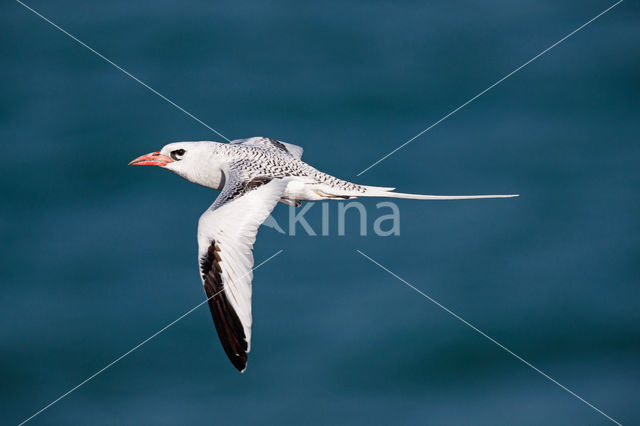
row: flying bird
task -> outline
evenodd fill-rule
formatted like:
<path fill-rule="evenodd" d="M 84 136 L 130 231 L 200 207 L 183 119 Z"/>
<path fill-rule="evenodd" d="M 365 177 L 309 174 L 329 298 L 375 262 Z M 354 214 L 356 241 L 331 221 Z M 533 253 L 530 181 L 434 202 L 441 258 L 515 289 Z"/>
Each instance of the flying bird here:
<path fill-rule="evenodd" d="M 514 197 L 518 195 L 485 195 L 463 196 L 422 195 L 393 192 L 394 188 L 361 185 L 339 179 L 316 169 L 301 160 L 303 149 L 295 145 L 264 137 L 253 137 L 224 143 L 206 141 L 169 143 L 159 151 L 140 156 L 128 164 L 139 166 L 158 166 L 169 170 L 191 182 L 221 191 L 218 197 L 199 219 L 197 235 L 200 274 L 216 330 L 226 354 L 235 368 L 242 372 L 246 369 L 251 340 L 252 315 L 251 311 L 253 254 L 252 250 L 259 226 L 265 221 L 278 202 L 297 207 L 304 201 L 353 199 L 359 197 L 385 197 L 430 200 L 447 200 Z"/>

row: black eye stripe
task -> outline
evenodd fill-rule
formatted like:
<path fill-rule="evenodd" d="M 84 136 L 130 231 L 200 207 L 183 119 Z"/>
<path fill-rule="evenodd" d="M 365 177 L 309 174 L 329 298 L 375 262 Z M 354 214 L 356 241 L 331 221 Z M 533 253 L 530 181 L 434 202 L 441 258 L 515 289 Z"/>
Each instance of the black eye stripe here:
<path fill-rule="evenodd" d="M 185 154 L 185 150 L 183 149 L 179 149 L 171 152 L 170 155 L 175 161 L 179 160 L 178 156 L 179 157 L 183 156 Z"/>

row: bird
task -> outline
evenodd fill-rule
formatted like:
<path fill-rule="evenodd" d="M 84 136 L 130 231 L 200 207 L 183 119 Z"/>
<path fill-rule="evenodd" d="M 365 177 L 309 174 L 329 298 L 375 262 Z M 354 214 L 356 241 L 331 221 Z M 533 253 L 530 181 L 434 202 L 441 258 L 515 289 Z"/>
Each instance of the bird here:
<path fill-rule="evenodd" d="M 210 141 L 175 142 L 165 145 L 161 150 L 137 157 L 128 165 L 141 166 L 157 166 L 168 170 L 195 184 L 221 191 L 214 202 L 199 218 L 197 233 L 199 271 L 215 327 L 225 353 L 235 368 L 241 372 L 245 371 L 251 346 L 252 312 L 251 308 L 253 269 L 254 262 L 252 250 L 259 227 L 267 218 L 278 202 L 292 206 L 299 206 L 304 201 L 353 199 L 359 197 L 385 197 L 426 200 L 449 200 L 515 197 L 519 194 L 499 195 L 425 195 L 394 192 L 395 188 L 362 185 L 343 180 L 320 171 L 301 160 L 303 147 L 266 137 L 252 137 L 223 143 Z"/>

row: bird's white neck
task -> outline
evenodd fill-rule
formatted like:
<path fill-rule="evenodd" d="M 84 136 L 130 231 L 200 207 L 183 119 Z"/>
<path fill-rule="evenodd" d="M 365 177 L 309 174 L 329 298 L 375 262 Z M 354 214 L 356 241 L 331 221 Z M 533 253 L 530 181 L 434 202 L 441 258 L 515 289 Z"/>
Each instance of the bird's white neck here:
<path fill-rule="evenodd" d="M 212 189 L 221 190 L 225 182 L 224 174 L 221 167 L 212 167 L 204 170 L 187 171 L 181 170 L 173 170 L 176 174 L 193 183 Z"/>

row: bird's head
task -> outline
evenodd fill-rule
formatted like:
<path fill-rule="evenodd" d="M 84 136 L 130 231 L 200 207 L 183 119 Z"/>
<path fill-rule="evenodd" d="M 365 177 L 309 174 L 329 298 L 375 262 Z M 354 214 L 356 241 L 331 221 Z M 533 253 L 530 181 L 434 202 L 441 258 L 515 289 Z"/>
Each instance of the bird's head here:
<path fill-rule="evenodd" d="M 142 166 L 158 166 L 167 169 L 192 182 L 209 188 L 218 189 L 222 186 L 222 173 L 221 169 L 222 165 L 216 155 L 216 145 L 220 144 L 216 142 L 175 142 L 164 146 L 161 150 L 140 156 L 129 163 L 129 165 Z"/>

